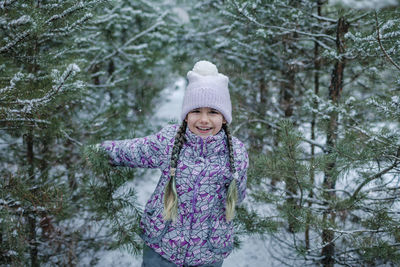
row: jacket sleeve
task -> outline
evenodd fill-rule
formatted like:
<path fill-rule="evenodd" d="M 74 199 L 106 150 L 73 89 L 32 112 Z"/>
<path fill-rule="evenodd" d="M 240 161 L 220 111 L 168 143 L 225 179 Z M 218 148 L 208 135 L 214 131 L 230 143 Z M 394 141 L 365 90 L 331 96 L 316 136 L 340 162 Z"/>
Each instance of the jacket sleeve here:
<path fill-rule="evenodd" d="M 249 164 L 249 160 L 247 152 L 245 147 L 243 143 L 236 139 L 236 144 L 234 152 L 234 156 L 236 160 L 236 170 L 238 174 L 238 178 L 237 182 L 238 188 L 238 204 L 240 204 L 244 199 L 246 195 L 247 181 L 247 171 Z"/>
<path fill-rule="evenodd" d="M 105 141 L 100 144 L 100 146 L 106 153 L 109 157 L 109 163 L 114 166 L 123 166 L 135 168 L 137 167 L 144 168 L 160 168 L 169 158 L 170 150 L 171 152 L 176 130 L 176 126 L 167 126 L 159 132 L 155 134 L 141 138 L 113 141 Z"/>

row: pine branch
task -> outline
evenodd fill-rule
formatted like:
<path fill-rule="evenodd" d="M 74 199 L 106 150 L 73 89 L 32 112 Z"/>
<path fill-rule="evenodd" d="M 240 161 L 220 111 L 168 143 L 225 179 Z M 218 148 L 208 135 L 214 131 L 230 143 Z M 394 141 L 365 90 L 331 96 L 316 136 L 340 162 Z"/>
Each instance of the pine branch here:
<path fill-rule="evenodd" d="M 237 126 L 236 127 L 232 132 L 232 135 L 235 135 L 238 130 L 243 126 L 247 124 L 253 123 L 257 122 L 262 123 L 268 126 L 273 129 L 278 130 L 280 130 L 280 127 L 275 124 L 275 123 L 264 120 L 258 119 L 253 119 L 251 120 L 247 120 L 243 122 Z"/>
<path fill-rule="evenodd" d="M 356 189 L 350 198 L 350 200 L 355 200 L 358 194 L 362 189 L 362 188 L 370 182 L 381 177 L 383 175 L 387 173 L 399 165 L 399 161 L 395 161 L 392 165 L 386 168 L 380 172 L 373 175 L 365 179 Z"/>
<path fill-rule="evenodd" d="M 379 44 L 380 48 L 384 54 L 385 56 L 389 61 L 391 63 L 400 71 L 400 66 L 395 62 L 394 61 L 388 54 L 383 46 L 382 41 L 381 43 L 380 32 L 379 24 L 378 22 L 377 11 L 375 11 L 375 18 L 377 34 L 377 40 Z"/>
<path fill-rule="evenodd" d="M 365 13 L 364 13 L 352 19 L 349 19 L 348 22 L 351 23 L 355 22 L 362 19 L 363 18 L 369 15 L 371 13 L 367 12 Z"/>
<path fill-rule="evenodd" d="M 34 99 L 22 100 L 18 99 L 14 102 L 10 102 L 10 104 L 21 105 L 25 106 L 24 107 L 21 112 L 24 113 L 28 113 L 38 106 L 44 105 L 50 102 L 60 91 L 69 77 L 73 75 L 78 71 L 80 71 L 78 66 L 74 64 L 70 64 L 67 68 L 67 69 L 63 74 L 61 78 L 61 80 L 57 86 L 53 86 L 51 90 L 50 91 L 46 93 L 46 95 L 40 98 Z"/>
<path fill-rule="evenodd" d="M 48 38 L 49 37 L 55 38 L 56 37 L 65 36 L 69 35 L 74 32 L 77 28 L 77 26 L 81 25 L 93 17 L 94 16 L 90 13 L 88 13 L 70 25 L 67 26 L 62 28 L 58 28 L 52 29 L 47 33 L 41 36 L 42 37 L 41 40 L 44 37 Z M 46 41 L 48 39 L 46 39 L 38 43 L 42 43 Z"/>
<path fill-rule="evenodd" d="M 14 75 L 9 82 L 10 86 L 6 86 L 6 87 L 0 89 L 0 95 L 5 95 L 1 97 L 0 100 L 2 100 L 6 98 L 6 94 L 11 92 L 15 89 L 16 83 L 25 77 L 24 73 L 18 72 L 14 74 Z"/>
<path fill-rule="evenodd" d="M 191 36 L 192 35 L 188 35 L 187 39 L 188 38 L 198 37 L 209 36 L 213 34 L 218 34 L 218 32 L 222 31 L 227 30 L 229 31 L 232 27 L 232 25 L 222 25 L 224 26 L 220 26 L 205 32 L 201 32 L 197 33 L 197 32 Z"/>
<path fill-rule="evenodd" d="M 141 32 L 133 37 L 124 44 L 123 47 L 127 47 L 128 45 L 141 37 L 154 30 L 155 28 L 164 23 L 163 19 L 168 13 L 168 11 L 166 11 L 157 19 L 156 23 L 151 26 L 147 29 Z"/>
<path fill-rule="evenodd" d="M 335 19 L 330 18 L 321 16 L 311 13 L 310 15 L 315 18 L 319 20 L 320 20 L 332 23 L 332 24 L 336 24 L 337 22 L 337 20 Z"/>
<path fill-rule="evenodd" d="M 262 123 L 268 126 L 273 129 L 278 130 L 282 130 L 280 129 L 282 128 L 275 124 L 275 123 L 264 120 L 258 119 L 251 119 L 253 120 L 248 120 L 244 121 L 237 126 L 235 128 L 232 132 L 233 135 L 235 135 L 237 131 L 239 131 L 241 127 L 242 127 L 247 124 L 259 122 L 260 123 Z M 307 138 L 301 137 L 301 140 L 310 144 L 312 144 L 318 147 L 324 152 L 328 151 L 327 150 L 325 146 L 320 144 L 313 140 Z"/>
<path fill-rule="evenodd" d="M 262 28 L 278 30 L 279 32 L 278 36 L 279 35 L 285 35 L 289 33 L 296 33 L 302 35 L 314 37 L 325 38 L 332 41 L 336 41 L 336 38 L 326 34 L 315 34 L 307 32 L 296 30 L 298 29 L 290 29 L 279 26 L 271 25 L 266 25 L 259 22 L 254 18 L 250 16 L 250 14 L 243 8 L 238 7 L 238 5 L 235 0 L 233 2 L 235 7 L 237 11 L 249 21 Z"/>
<path fill-rule="evenodd" d="M 0 5 L 0 9 L 4 9 L 3 10 L 7 8 L 7 7 L 11 5 L 18 0 L 5 0 L 1 2 Z"/>
<path fill-rule="evenodd" d="M 129 45 L 136 40 L 149 33 L 155 29 L 157 27 L 163 24 L 164 23 L 163 19 L 168 13 L 168 11 L 166 11 L 156 20 L 155 24 L 152 25 L 148 28 L 139 33 L 127 41 L 121 46 L 120 47 L 116 47 L 112 53 L 104 57 L 99 61 L 96 62 L 96 59 L 101 55 L 102 51 L 99 52 L 98 56 L 96 56 L 88 66 L 89 70 L 94 64 L 98 64 L 102 62 L 104 62 L 113 57 L 119 54 L 123 54 L 125 49 L 129 48 Z"/>
<path fill-rule="evenodd" d="M 53 23 L 53 22 L 63 18 L 79 10 L 84 8 L 84 4 L 81 2 L 79 2 L 79 3 L 65 10 L 60 14 L 54 15 L 44 23 L 48 24 Z"/>
<path fill-rule="evenodd" d="M 30 35 L 30 30 L 28 30 L 19 35 L 13 40 L 4 46 L 0 48 L 0 54 L 7 52 L 9 50 L 15 46 L 20 42 L 25 39 Z"/>
<path fill-rule="evenodd" d="M 343 234 L 348 235 L 362 233 L 379 233 L 386 232 L 386 230 L 378 229 L 377 230 L 371 229 L 364 229 L 350 230 L 344 231 L 346 230 L 340 230 L 332 228 L 328 228 L 326 229 L 334 232 Z"/>
<path fill-rule="evenodd" d="M 15 122 L 28 122 L 32 123 L 45 124 L 49 125 L 52 123 L 46 120 L 37 119 L 25 118 L 14 118 L 10 117 L 8 118 L 0 119 L 0 122 L 4 123 Z"/>
<path fill-rule="evenodd" d="M 77 140 L 72 138 L 67 134 L 69 133 L 67 133 L 63 130 L 60 131 L 65 135 L 67 139 L 71 141 L 71 142 L 75 144 L 79 147 L 81 147 L 83 144 Z"/>

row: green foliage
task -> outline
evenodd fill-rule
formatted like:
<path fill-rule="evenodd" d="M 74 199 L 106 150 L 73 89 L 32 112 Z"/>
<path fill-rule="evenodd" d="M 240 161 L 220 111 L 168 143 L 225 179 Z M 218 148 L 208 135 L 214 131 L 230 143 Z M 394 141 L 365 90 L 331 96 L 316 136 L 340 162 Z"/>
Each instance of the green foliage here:
<path fill-rule="evenodd" d="M 37 217 L 41 218 L 37 225 L 40 230 L 40 240 L 56 246 L 64 245 L 68 240 L 55 240 L 54 236 L 61 235 L 65 235 L 64 229 L 57 228 L 57 222 L 70 218 L 76 210 L 71 198 L 71 192 L 66 184 L 54 177 L 50 180 L 34 183 L 30 177 L 26 176 L 23 170 L 14 174 L 5 170 L 1 174 L 3 178 L 0 185 L 1 213 L 1 220 L 0 227 L 2 235 L 1 252 L 2 250 L 1 262 L 24 265 L 30 259 L 26 256 L 29 251 L 26 242 L 31 239 L 30 219 L 36 220 Z M 45 252 L 40 255 L 46 257 Z"/>
<path fill-rule="evenodd" d="M 162 1 L 150 4 L 146 1 L 104 1 L 100 0 L 82 1 L 70 0 L 66 1 L 52 0 L 48 1 L 4 1 L 0 3 L 0 128 L 0 163 L 1 175 L 9 178 L 2 186 L 1 200 L 7 208 L 1 214 L 1 263 L 14 262 L 19 265 L 75 265 L 89 252 L 96 261 L 96 251 L 126 246 L 131 252 L 137 252 L 139 247 L 137 235 L 140 216 L 133 189 L 125 190 L 127 181 L 134 179 L 133 171 L 115 170 L 99 157 L 94 158 L 93 153 L 82 149 L 84 143 L 93 143 L 109 138 L 119 138 L 139 132 L 144 136 L 151 127 L 145 119 L 152 113 L 158 92 L 168 84 L 168 59 L 167 44 L 171 42 L 172 27 L 165 23 L 170 19 L 167 12 L 161 8 Z M 87 155 L 94 163 L 94 168 L 88 168 L 83 162 Z M 46 237 L 44 227 L 53 229 Z M 100 237 L 95 231 L 105 233 Z"/>
<path fill-rule="evenodd" d="M 196 46 L 189 40 L 186 45 L 193 56 L 204 55 L 223 67 L 223 71 L 229 75 L 235 116 L 233 122 L 234 133 L 248 145 L 251 160 L 248 175 L 249 201 L 266 206 L 268 214 L 273 213 L 276 217 L 278 232 L 273 235 L 279 244 L 292 246 L 288 253 L 282 252 L 281 258 L 299 254 L 299 265 L 315 264 L 315 259 L 325 255 L 320 245 L 324 243 L 322 233 L 333 236 L 335 263 L 345 265 L 381 264 L 381 260 L 377 257 L 375 262 L 367 254 L 359 253 L 355 256 L 347 248 L 380 250 L 369 243 L 345 243 L 356 239 L 359 229 L 369 231 L 374 225 L 362 223 L 364 218 L 380 218 L 379 210 L 388 209 L 386 225 L 391 221 L 398 221 L 396 210 L 399 198 L 393 193 L 398 187 L 394 181 L 398 175 L 399 111 L 397 72 L 399 63 L 397 35 L 399 31 L 398 9 L 388 8 L 377 10 L 345 8 L 330 5 L 325 1 L 235 1 L 216 1 L 209 5 L 196 5 L 192 12 L 197 22 L 196 32 L 188 30 L 191 40 L 197 40 Z M 330 88 L 337 77 L 333 71 L 338 62 L 345 63 L 340 95 L 335 101 L 329 95 Z M 370 233 L 377 241 L 396 249 L 395 231 L 389 227 L 382 230 L 384 234 Z M 342 46 L 338 48 L 337 31 L 340 17 L 350 23 L 348 31 L 340 42 Z M 258 222 L 262 220 L 263 214 L 252 217 L 248 209 L 246 216 L 240 217 L 249 233 L 256 231 L 249 218 Z M 206 38 L 203 33 L 212 31 L 220 34 L 216 37 Z M 208 18 L 214 13 L 219 15 L 212 24 Z M 393 255 L 393 261 L 384 261 L 395 265 L 397 256 Z M 278 123 L 288 117 L 291 122 Z M 393 236 L 390 240 L 384 239 L 385 235 Z M 379 29 L 381 38 L 379 43 L 377 33 Z"/>
<path fill-rule="evenodd" d="M 249 210 L 243 207 L 238 207 L 237 210 L 238 234 L 243 234 L 243 232 L 251 234 L 264 234 L 265 232 L 272 233 L 277 231 L 280 223 L 276 218 L 272 217 L 265 217 L 259 214 L 254 210 Z"/>
<path fill-rule="evenodd" d="M 307 215 L 307 211 L 304 207 L 306 192 L 311 189 L 308 178 L 309 170 L 305 163 L 300 160 L 302 154 L 302 150 L 299 145 L 302 138 L 300 133 L 293 130 L 293 122 L 286 120 L 282 120 L 278 125 L 278 136 L 279 146 L 276 147 L 274 152 L 266 156 L 259 157 L 249 172 L 250 182 L 249 187 L 253 190 L 251 195 L 256 202 L 265 203 L 273 203 L 281 213 L 281 216 L 289 221 L 289 226 L 294 232 L 298 232 L 305 223 Z M 265 177 L 272 179 L 270 184 L 265 184 Z M 280 185 L 285 185 L 285 190 L 281 192 Z M 270 189 L 269 194 L 264 190 Z"/>
<path fill-rule="evenodd" d="M 117 139 L 146 134 L 153 130 L 147 121 L 158 102 L 158 93 L 176 77 L 174 72 L 184 73 L 197 60 L 208 59 L 220 66 L 220 71 L 229 76 L 234 112 L 233 133 L 248 145 L 251 160 L 248 175 L 248 203 L 238 209 L 236 224 L 239 234 L 270 234 L 285 247 L 275 258 L 287 259 L 285 253 L 299 259 L 299 265 L 314 264 L 325 255 L 321 250 L 325 233 L 333 237 L 335 265 L 399 265 L 398 245 L 400 238 L 398 210 L 399 142 L 399 52 L 399 8 L 383 8 L 379 10 L 344 8 L 321 1 L 252 0 L 248 1 L 100 1 L 1 1 L 0 6 L 0 150 L 0 206 L 0 260 L 2 264 L 33 265 L 78 265 L 80 255 L 90 254 L 94 264 L 97 251 L 125 247 L 133 253 L 140 249 L 138 222 L 141 212 L 137 207 L 134 189 L 129 189 L 129 184 L 141 171 L 111 167 L 102 153 L 87 145 L 107 139 Z M 335 77 L 333 70 L 338 62 L 345 63 L 340 98 L 334 101 L 329 96 L 330 87 Z M 349 23 L 349 28 L 342 41 L 342 53 L 337 48 L 337 22 L 342 17 Z M 178 20 L 174 7 L 179 7 L 188 12 L 189 21 Z M 92 229 L 105 233 L 92 239 Z"/>
<path fill-rule="evenodd" d="M 139 253 L 141 246 L 139 235 L 141 231 L 139 227 L 139 223 L 142 211 L 138 207 L 136 200 L 136 194 L 134 188 L 124 189 L 126 183 L 134 178 L 134 172 L 130 169 L 123 169 L 112 167 L 108 162 L 108 156 L 103 150 L 93 146 L 86 146 L 83 153 L 90 167 L 94 174 L 88 178 L 83 185 L 84 194 L 88 196 L 89 206 L 89 210 L 96 214 L 95 220 L 107 223 L 112 239 L 108 249 L 114 249 L 120 247 L 125 247 L 133 253 Z"/>

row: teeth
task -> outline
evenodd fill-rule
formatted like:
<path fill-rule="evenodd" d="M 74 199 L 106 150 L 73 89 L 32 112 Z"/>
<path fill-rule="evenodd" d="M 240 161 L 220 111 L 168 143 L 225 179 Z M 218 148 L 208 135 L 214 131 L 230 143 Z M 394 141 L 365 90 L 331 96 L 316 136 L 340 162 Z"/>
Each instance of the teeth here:
<path fill-rule="evenodd" d="M 199 127 L 197 128 L 204 131 L 212 129 L 210 128 L 204 128 Z"/>

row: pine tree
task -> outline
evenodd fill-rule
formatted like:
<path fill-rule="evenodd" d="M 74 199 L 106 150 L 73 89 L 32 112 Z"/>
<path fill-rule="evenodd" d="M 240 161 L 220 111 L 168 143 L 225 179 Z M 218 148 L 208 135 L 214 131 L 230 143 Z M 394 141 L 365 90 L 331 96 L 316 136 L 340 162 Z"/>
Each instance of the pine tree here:
<path fill-rule="evenodd" d="M 111 168 L 105 156 L 95 149 L 93 145 L 105 140 L 126 139 L 145 136 L 155 131 L 159 122 L 149 121 L 160 99 L 158 94 L 175 79 L 174 66 L 175 23 L 168 4 L 163 1 L 114 1 L 101 10 L 88 28 L 88 34 L 79 37 L 80 51 L 86 53 L 87 65 L 86 70 L 90 78 L 85 100 L 82 104 L 77 120 L 82 121 L 83 129 L 79 134 L 79 140 L 85 140 L 86 145 L 83 151 L 83 158 L 87 158 L 92 167 L 78 172 L 84 176 L 84 185 L 91 216 L 91 220 L 95 220 L 103 225 L 104 239 L 105 246 L 100 249 L 111 249 L 126 248 L 131 254 L 140 252 L 142 244 L 140 237 L 139 221 L 141 214 L 141 209 L 136 202 L 136 191 L 141 189 L 131 187 L 133 179 L 139 179 L 147 172 L 143 169 Z"/>
<path fill-rule="evenodd" d="M 92 16 L 91 10 L 102 1 L 74 1 L 1 1 L 0 6 L 1 18 L 0 59 L 2 72 L 0 84 L 0 109 L 1 137 L 4 148 L 0 152 L 1 164 L 1 205 L 1 263 L 9 264 L 38 266 L 45 262 L 52 264 L 70 265 L 77 264 L 74 254 L 78 252 L 74 246 L 80 239 L 77 229 L 72 229 L 63 224 L 67 218 L 71 218 L 77 203 L 73 201 L 73 194 L 65 179 L 66 174 L 64 160 L 57 152 L 63 147 L 62 142 L 69 138 L 64 130 L 72 116 L 67 106 L 79 98 L 83 88 L 83 83 L 79 76 L 81 62 L 77 56 L 67 52 L 74 47 L 73 37 Z"/>
<path fill-rule="evenodd" d="M 398 129 L 398 119 L 394 123 L 392 115 L 397 113 L 390 108 L 392 114 L 384 118 L 380 117 L 380 110 L 393 106 L 393 86 L 395 79 L 378 80 L 374 72 L 386 73 L 382 68 L 376 69 L 382 62 L 376 53 L 385 53 L 379 50 L 379 42 L 374 25 L 373 12 L 360 13 L 351 10 L 342 14 L 337 21 L 336 40 L 337 47 L 327 96 L 306 93 L 311 96 L 305 103 L 305 107 L 312 111 L 313 117 L 320 122 L 313 125 L 320 129 L 314 132 L 313 141 L 301 136 L 304 144 L 310 143 L 324 154 L 312 153 L 312 160 L 309 165 L 310 179 L 303 179 L 303 183 L 295 183 L 297 176 L 289 175 L 290 180 L 285 179 L 285 169 L 291 164 L 294 169 L 302 169 L 289 161 L 289 155 L 281 156 L 279 148 L 267 156 L 260 156 L 255 168 L 266 166 L 266 170 L 256 175 L 273 180 L 275 173 L 283 174 L 281 180 L 295 184 L 296 191 L 291 191 L 293 199 L 297 199 L 298 208 L 297 212 L 279 199 L 276 203 L 277 207 L 283 207 L 281 214 L 285 218 L 291 215 L 298 225 L 292 248 L 301 253 L 306 263 L 317 262 L 322 257 L 321 263 L 325 266 L 333 266 L 334 264 L 357 265 L 389 263 L 398 264 L 396 232 L 391 225 L 397 222 L 398 218 L 390 207 L 396 202 L 397 197 L 377 198 L 375 189 L 367 189 L 370 182 L 380 180 L 378 188 L 380 192 L 391 195 L 390 181 L 397 175 L 397 149 L 398 135 L 392 130 L 388 131 L 386 124 L 392 125 L 393 129 Z M 268 203 L 289 191 L 282 185 L 271 187 L 271 194 L 266 194 L 264 188 L 255 191 L 256 200 Z M 379 105 L 375 100 L 372 89 L 376 86 L 381 89 Z M 361 38 L 352 38 L 353 44 L 345 40 L 345 36 L 354 36 L 352 32 L 356 32 Z M 325 131 L 327 144 L 322 145 L 314 139 L 320 139 Z M 288 136 L 279 136 L 280 143 L 289 148 L 287 143 Z M 354 202 L 362 187 L 368 192 L 358 200 Z M 392 158 L 384 163 L 374 163 L 375 159 Z M 307 201 L 300 201 L 304 196 L 304 190 L 309 191 Z M 306 233 L 303 241 L 299 231 L 305 227 Z M 391 136 L 393 143 L 383 136 L 383 131 Z M 389 11 L 391 19 L 396 17 L 394 11 Z M 373 142 L 376 139 L 385 139 L 384 143 Z M 304 158 L 309 158 L 309 153 L 302 152 Z M 319 71 L 316 89 L 320 86 Z M 284 239 L 285 234 L 280 234 L 278 239 Z M 278 156 L 280 164 L 276 163 L 275 155 Z M 355 20 L 362 26 L 356 28 Z M 346 91 L 351 83 L 352 91 Z M 371 240 L 383 246 L 375 246 Z M 372 219 L 376 225 L 368 223 Z M 331 7 L 324 12 L 333 11 Z M 382 126 L 376 122 L 385 122 Z M 316 233 L 322 233 L 319 239 Z M 360 133 L 367 133 L 367 138 Z M 391 149 L 382 149 L 382 145 L 386 147 Z M 364 98 L 369 99 L 366 105 Z M 372 73 L 368 69 L 375 69 Z M 384 240 L 383 236 L 390 237 Z M 301 115 L 309 117 L 306 113 Z M 389 224 L 384 223 L 385 218 Z M 367 237 L 359 238 L 365 234 Z M 349 30 L 349 35 L 344 34 Z"/>
<path fill-rule="evenodd" d="M 106 6 L 90 25 L 88 34 L 79 38 L 80 50 L 87 55 L 88 64 L 85 70 L 90 76 L 91 82 L 89 86 L 90 90 L 86 97 L 89 102 L 83 107 L 89 111 L 97 108 L 98 114 L 94 121 L 98 128 L 102 128 L 100 124 L 104 122 L 105 113 L 114 119 L 107 121 L 108 125 L 106 132 L 98 132 L 103 138 L 113 134 L 129 133 L 132 124 L 143 123 L 143 119 L 152 111 L 157 95 L 170 81 L 169 73 L 170 51 L 169 45 L 173 33 L 170 24 L 169 11 L 163 6 L 161 1 L 155 1 L 151 4 L 147 1 L 114 1 Z M 87 118 L 88 123 L 93 124 L 93 118 Z M 129 124 L 129 128 L 120 128 Z"/>

